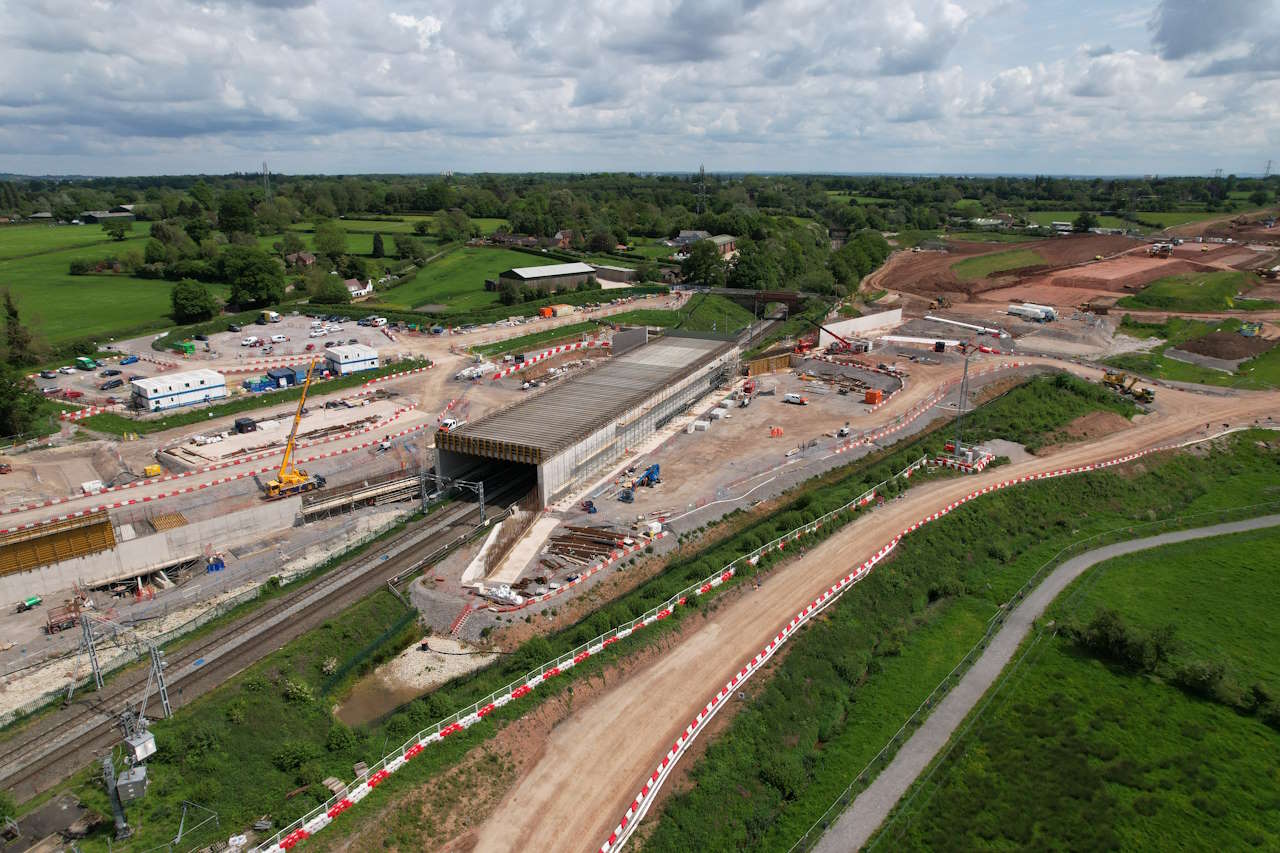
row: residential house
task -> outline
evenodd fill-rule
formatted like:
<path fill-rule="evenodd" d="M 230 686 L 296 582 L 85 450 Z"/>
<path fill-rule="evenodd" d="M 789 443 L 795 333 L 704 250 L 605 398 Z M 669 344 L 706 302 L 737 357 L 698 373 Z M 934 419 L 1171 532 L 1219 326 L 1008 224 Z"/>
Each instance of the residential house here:
<path fill-rule="evenodd" d="M 736 238 L 730 235 L 724 234 L 710 238 L 712 242 L 716 247 L 717 251 L 720 256 L 726 258 L 735 256 L 737 252 L 736 245 Z"/>
<path fill-rule="evenodd" d="M 348 290 L 353 301 L 366 298 L 373 293 L 373 283 L 371 278 L 367 281 L 363 283 L 354 278 L 345 280 L 344 283 Z"/>
<path fill-rule="evenodd" d="M 571 247 L 573 236 L 572 230 L 558 230 L 552 239 L 550 245 L 559 249 L 566 250 Z"/>
<path fill-rule="evenodd" d="M 711 237 L 709 232 L 701 230 L 681 230 L 678 235 L 672 242 L 675 246 L 682 247 L 687 247 L 697 242 Z"/>
<path fill-rule="evenodd" d="M 301 251 L 295 253 L 291 253 L 285 256 L 285 260 L 289 266 L 294 267 L 303 268 L 312 266 L 316 261 L 316 257 L 312 253 Z"/>

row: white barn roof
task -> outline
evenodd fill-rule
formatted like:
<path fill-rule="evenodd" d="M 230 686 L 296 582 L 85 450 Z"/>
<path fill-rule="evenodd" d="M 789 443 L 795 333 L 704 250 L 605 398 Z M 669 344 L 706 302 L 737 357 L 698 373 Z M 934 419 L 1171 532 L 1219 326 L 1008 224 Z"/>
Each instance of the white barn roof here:
<path fill-rule="evenodd" d="M 587 264 L 578 262 L 528 267 L 514 268 L 501 275 L 512 275 L 522 279 L 533 279 L 568 275 L 583 274 L 591 275 L 595 273 L 595 269 Z"/>

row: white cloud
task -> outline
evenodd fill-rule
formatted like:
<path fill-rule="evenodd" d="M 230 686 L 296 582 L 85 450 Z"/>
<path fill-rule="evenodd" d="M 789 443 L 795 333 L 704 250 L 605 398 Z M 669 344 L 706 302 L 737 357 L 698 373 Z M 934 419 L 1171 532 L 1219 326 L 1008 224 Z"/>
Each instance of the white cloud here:
<path fill-rule="evenodd" d="M 285 171 L 434 171 L 440 169 L 686 169 L 702 162 L 719 169 L 954 171 L 1172 171 L 1201 168 L 1206 149 L 1224 166 L 1265 162 L 1264 148 L 1277 146 L 1275 81 L 1263 45 L 1244 22 L 1228 14 L 1206 25 L 1199 43 L 1187 0 L 1166 0 L 1151 18 L 1148 44 L 1116 39 L 1116 19 L 1134 17 L 1129 4 L 1084 10 L 1071 21 L 1078 43 L 1063 44 L 1061 20 L 1030 28 L 1039 49 L 1006 60 L 1017 16 L 1038 17 L 1038 5 L 986 0 L 880 0 L 834 5 L 824 0 L 502 0 L 491 3 L 407 0 L 213 0 L 176 6 L 174 1 L 0 0 L 0 171 L 121 173 L 228 170 L 251 167 L 265 156 Z"/>

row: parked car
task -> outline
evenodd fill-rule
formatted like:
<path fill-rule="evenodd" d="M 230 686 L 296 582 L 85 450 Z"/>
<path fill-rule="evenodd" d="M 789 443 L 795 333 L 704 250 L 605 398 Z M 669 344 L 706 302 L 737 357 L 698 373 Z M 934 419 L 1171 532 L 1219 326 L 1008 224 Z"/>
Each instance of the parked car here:
<path fill-rule="evenodd" d="M 132 382 L 138 380 L 145 378 L 143 374 L 132 374 L 128 376 L 128 381 Z"/>
<path fill-rule="evenodd" d="M 99 390 L 105 391 L 114 389 L 123 386 L 124 381 L 120 379 L 113 379 L 100 385 Z"/>
<path fill-rule="evenodd" d="M 54 371 L 48 370 L 44 370 L 39 373 L 40 378 L 51 379 L 55 379 L 58 374 Z"/>
<path fill-rule="evenodd" d="M 236 333 L 242 331 L 242 326 L 233 323 L 228 325 L 228 331 Z"/>
<path fill-rule="evenodd" d="M 257 345 L 260 340 L 255 336 L 248 336 L 243 338 L 240 345 L 243 347 L 251 347 Z"/>
<path fill-rule="evenodd" d="M 126 365 L 130 365 L 136 363 L 141 359 L 136 355 L 128 355 L 121 360 L 120 363 L 122 366 Z"/>
<path fill-rule="evenodd" d="M 275 334 L 277 335 L 272 335 L 271 340 L 274 343 L 283 343 L 289 340 L 288 336 L 281 334 Z"/>
<path fill-rule="evenodd" d="M 317 338 L 322 337 L 327 333 L 324 328 L 318 328 L 312 329 L 309 333 L 309 337 L 313 338 Z"/>
<path fill-rule="evenodd" d="M 349 345 L 354 345 L 359 344 L 358 339 L 352 338 L 347 341 L 348 346 Z"/>
<path fill-rule="evenodd" d="M 196 334 L 192 336 L 194 341 L 209 342 L 209 337 L 204 334 Z"/>
<path fill-rule="evenodd" d="M 83 397 L 83 393 L 81 391 L 73 390 L 67 390 L 63 392 L 64 398 L 70 400 L 77 399 Z"/>
<path fill-rule="evenodd" d="M 315 350 L 316 346 L 314 343 L 309 343 L 305 346 L 304 351 L 311 352 Z"/>
<path fill-rule="evenodd" d="M 73 367 L 69 366 L 63 366 L 58 369 L 58 373 L 66 375 L 72 374 L 76 371 Z"/>
<path fill-rule="evenodd" d="M 118 376 L 123 372 L 118 369 L 113 368 L 102 371 L 99 375 L 104 378 Z"/>
<path fill-rule="evenodd" d="M 52 396 L 57 394 L 61 390 L 54 386 L 45 386 L 40 389 L 42 394 L 46 396 Z"/>
<path fill-rule="evenodd" d="M 263 347 L 266 343 L 260 339 L 254 338 L 253 342 L 248 346 L 253 347 Z"/>

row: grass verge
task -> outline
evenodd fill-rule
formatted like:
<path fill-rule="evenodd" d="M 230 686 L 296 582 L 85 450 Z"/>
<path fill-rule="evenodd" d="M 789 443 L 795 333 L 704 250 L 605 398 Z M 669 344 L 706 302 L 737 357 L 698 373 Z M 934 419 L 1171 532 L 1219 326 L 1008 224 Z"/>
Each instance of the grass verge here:
<path fill-rule="evenodd" d="M 1045 264 L 1044 258 L 1036 251 L 1027 249 L 1016 249 L 968 258 L 951 265 L 951 269 L 962 282 L 983 278 L 993 273 Z"/>
<path fill-rule="evenodd" d="M 1241 298 L 1241 295 L 1254 287 L 1255 279 L 1243 272 L 1226 270 L 1209 273 L 1192 273 L 1170 276 L 1153 281 L 1136 294 L 1125 296 L 1117 302 L 1117 307 L 1124 308 L 1198 313 L 1228 310 L 1259 310 L 1276 308 L 1278 303 L 1268 300 Z"/>

